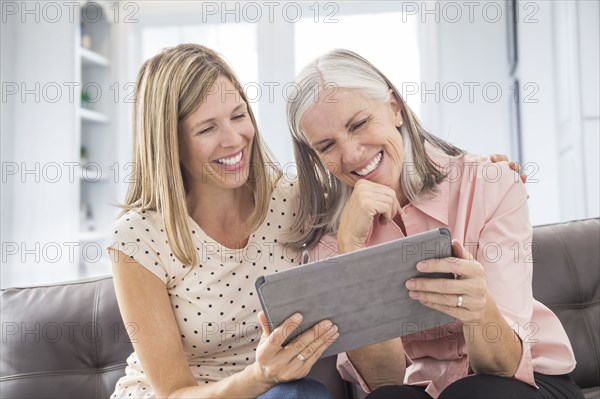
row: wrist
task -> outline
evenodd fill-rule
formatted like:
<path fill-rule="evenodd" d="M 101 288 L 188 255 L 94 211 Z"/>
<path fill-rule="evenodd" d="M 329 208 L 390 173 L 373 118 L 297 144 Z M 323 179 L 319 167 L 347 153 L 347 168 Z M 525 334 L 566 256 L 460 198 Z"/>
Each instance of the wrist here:
<path fill-rule="evenodd" d="M 338 254 L 341 254 L 355 251 L 356 250 L 360 249 L 364 246 L 362 246 L 351 241 L 350 240 L 338 239 L 337 242 L 338 250 Z"/>
<path fill-rule="evenodd" d="M 249 383 L 258 388 L 263 392 L 265 392 L 277 384 L 277 383 L 267 376 L 262 367 L 256 360 L 255 362 L 246 367 L 242 372 L 249 381 Z"/>

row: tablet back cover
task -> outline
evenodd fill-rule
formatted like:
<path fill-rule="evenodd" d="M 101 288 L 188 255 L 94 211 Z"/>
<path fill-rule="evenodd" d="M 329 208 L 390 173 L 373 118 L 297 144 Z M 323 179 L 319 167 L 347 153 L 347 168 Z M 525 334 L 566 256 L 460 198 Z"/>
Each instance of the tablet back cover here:
<path fill-rule="evenodd" d="M 451 257 L 451 239 L 449 229 L 441 228 L 312 263 L 257 279 L 256 288 L 264 311 L 272 331 L 295 312 L 303 313 L 304 319 L 300 326 L 291 334 L 286 343 L 302 332 L 306 331 L 321 320 L 329 319 L 339 327 L 340 337 L 322 354 L 322 358 L 356 348 L 439 326 L 455 320 L 450 316 L 429 308 L 410 298 L 404 284 L 410 277 L 452 278 L 452 274 L 419 273 L 415 264 L 423 259 Z"/>

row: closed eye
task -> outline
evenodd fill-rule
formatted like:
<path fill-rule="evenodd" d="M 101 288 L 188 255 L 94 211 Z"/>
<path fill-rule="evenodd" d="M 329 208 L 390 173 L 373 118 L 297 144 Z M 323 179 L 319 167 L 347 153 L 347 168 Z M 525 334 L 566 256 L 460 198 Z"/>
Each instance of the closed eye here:
<path fill-rule="evenodd" d="M 367 119 L 365 119 L 351 126 L 350 131 L 353 132 L 360 129 L 361 128 L 367 123 Z"/>
<path fill-rule="evenodd" d="M 362 128 L 370 121 L 374 118 L 374 115 L 372 114 L 370 115 L 364 119 L 350 126 L 350 132 L 354 132 Z"/>
<path fill-rule="evenodd" d="M 197 134 L 200 135 L 206 134 L 211 132 L 214 128 L 214 126 L 209 126 L 211 127 L 208 127 L 199 131 Z"/>
<path fill-rule="evenodd" d="M 326 144 L 319 149 L 318 150 L 319 153 L 324 153 L 331 149 L 333 147 L 334 143 L 335 142 L 327 142 Z"/>
<path fill-rule="evenodd" d="M 247 113 L 243 112 L 245 113 L 241 113 L 233 116 L 232 119 L 233 120 L 240 120 L 244 119 L 247 115 Z"/>

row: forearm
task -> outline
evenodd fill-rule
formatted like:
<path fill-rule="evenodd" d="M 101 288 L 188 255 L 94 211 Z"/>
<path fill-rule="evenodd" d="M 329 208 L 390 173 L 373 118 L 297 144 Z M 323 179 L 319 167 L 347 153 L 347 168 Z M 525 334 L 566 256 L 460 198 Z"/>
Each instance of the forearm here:
<path fill-rule="evenodd" d="M 405 355 L 401 339 L 397 338 L 360 348 L 347 352 L 348 357 L 362 378 L 367 384 L 371 391 L 383 386 L 390 385 L 401 385 L 403 384 L 406 367 Z"/>
<path fill-rule="evenodd" d="M 478 374 L 488 374 L 506 377 L 512 377 L 516 371 L 522 354 L 522 344 L 520 339 L 510 327 L 500 312 L 492 297 L 488 292 L 484 316 L 481 321 L 474 323 L 466 323 L 463 328 L 470 364 L 473 371 Z"/>
<path fill-rule="evenodd" d="M 198 398 L 220 398 L 253 399 L 272 388 L 276 383 L 267 381 L 261 375 L 258 365 L 255 363 L 246 368 L 242 371 L 214 383 L 202 385 L 183 387 L 174 391 L 169 395 L 169 399 Z"/>

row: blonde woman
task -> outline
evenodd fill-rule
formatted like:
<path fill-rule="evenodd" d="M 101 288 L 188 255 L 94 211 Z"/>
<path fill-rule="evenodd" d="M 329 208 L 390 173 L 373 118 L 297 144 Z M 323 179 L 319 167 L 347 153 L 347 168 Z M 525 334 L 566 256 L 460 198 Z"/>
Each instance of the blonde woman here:
<path fill-rule="evenodd" d="M 294 315 L 272 332 L 268 326 L 254 291 L 254 282 L 259 275 L 273 273 L 298 265 L 301 257 L 299 252 L 285 247 L 284 232 L 289 229 L 296 211 L 295 181 L 284 178 L 263 143 L 241 85 L 230 67 L 213 51 L 200 45 L 186 44 L 167 49 L 145 62 L 137 78 L 134 126 L 134 149 L 135 173 L 113 235 L 119 249 L 111 248 L 114 279 L 119 306 L 135 350 L 127 361 L 126 375 L 119 379 L 112 398 L 158 398 L 211 397 L 262 398 L 329 398 L 326 388 L 315 380 L 304 378 L 323 352 L 338 336 L 337 327 L 325 320 L 285 347 L 281 346 L 287 336 L 298 324 L 302 316 Z"/>
<path fill-rule="evenodd" d="M 300 194 L 299 209 L 293 227 L 300 243 L 315 248 L 321 242 L 336 239 L 339 251 L 343 253 L 439 227 L 448 227 L 452 233 L 454 258 L 424 262 L 417 267 L 424 272 L 453 272 L 456 280 L 412 279 L 405 283 L 412 299 L 455 317 L 450 325 L 351 351 L 338 357 L 338 367 L 343 377 L 362 386 L 373 398 L 583 398 L 582 394 L 569 375 L 576 365 L 569 339 L 557 317 L 547 308 L 532 298 L 531 227 L 528 221 L 527 194 L 522 183 L 504 163 L 492 164 L 488 158 L 467 153 L 425 131 L 392 83 L 368 61 L 350 51 L 335 50 L 317 59 L 302 70 L 297 79 L 297 94 L 288 105 L 288 117 L 296 155 Z"/>

